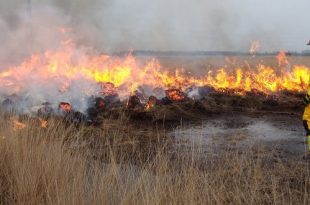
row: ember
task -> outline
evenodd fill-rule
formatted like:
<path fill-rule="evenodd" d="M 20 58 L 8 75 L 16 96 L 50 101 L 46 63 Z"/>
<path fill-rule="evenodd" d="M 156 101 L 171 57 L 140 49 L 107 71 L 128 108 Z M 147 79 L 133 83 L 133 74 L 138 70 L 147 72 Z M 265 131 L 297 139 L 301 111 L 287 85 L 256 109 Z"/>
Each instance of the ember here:
<path fill-rule="evenodd" d="M 187 97 L 185 93 L 178 89 L 168 89 L 170 90 L 166 90 L 166 97 L 170 100 L 174 102 L 181 102 L 187 100 Z"/>
<path fill-rule="evenodd" d="M 58 108 L 60 112 L 68 113 L 72 111 L 73 109 L 70 103 L 64 102 L 62 102 L 60 103 Z"/>
<path fill-rule="evenodd" d="M 48 126 L 48 121 L 41 118 L 39 118 L 39 120 L 41 128 L 47 128 Z"/>
<path fill-rule="evenodd" d="M 12 120 L 14 130 L 21 130 L 26 128 L 27 127 L 26 124 L 25 124 L 21 122 L 17 119 L 15 118 L 11 118 L 11 122 Z"/>
<path fill-rule="evenodd" d="M 150 96 L 148 100 L 148 101 L 145 106 L 145 110 L 149 110 L 160 104 L 160 101 L 154 96 Z"/>
<path fill-rule="evenodd" d="M 100 110 L 104 110 L 106 108 L 107 104 L 105 100 L 99 97 L 95 98 L 95 105 L 96 109 Z"/>

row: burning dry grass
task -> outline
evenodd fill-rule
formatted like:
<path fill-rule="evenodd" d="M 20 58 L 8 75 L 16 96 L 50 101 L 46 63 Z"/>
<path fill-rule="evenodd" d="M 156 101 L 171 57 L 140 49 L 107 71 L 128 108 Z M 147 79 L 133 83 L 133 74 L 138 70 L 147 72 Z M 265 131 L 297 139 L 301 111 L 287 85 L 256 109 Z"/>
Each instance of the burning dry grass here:
<path fill-rule="evenodd" d="M 3 205 L 12 203 L 21 204 L 308 204 L 310 199 L 309 165 L 302 161 L 290 162 L 283 162 L 271 152 L 266 152 L 262 149 L 250 149 L 246 151 L 234 151 L 230 149 L 220 153 L 206 152 L 202 149 L 194 147 L 188 152 L 171 147 L 162 130 L 142 129 L 137 125 L 129 125 L 126 118 L 105 120 L 100 128 L 66 126 L 61 122 L 51 119 L 47 128 L 43 128 L 25 120 L 26 128 L 19 130 L 11 128 L 10 124 L 2 116 L 0 128 L 0 201 Z"/>

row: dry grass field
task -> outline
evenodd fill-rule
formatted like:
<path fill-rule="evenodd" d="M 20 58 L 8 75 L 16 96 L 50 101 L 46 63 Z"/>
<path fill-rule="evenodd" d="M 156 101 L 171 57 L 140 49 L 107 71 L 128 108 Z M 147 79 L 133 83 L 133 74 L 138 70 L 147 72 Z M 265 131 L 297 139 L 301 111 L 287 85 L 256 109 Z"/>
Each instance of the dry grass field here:
<path fill-rule="evenodd" d="M 31 119 L 22 120 L 28 126 L 23 129 L 14 128 L 11 121 L 1 117 L 0 122 L 0 204 L 7 204 L 310 204 L 310 186 L 309 163 L 302 160 L 298 161 L 283 161 L 272 151 L 266 152 L 263 147 L 257 148 L 252 147 L 245 150 L 230 149 L 229 143 L 225 151 L 217 153 L 206 153 L 201 149 L 195 147 L 185 152 L 180 149 L 171 149 L 171 140 L 167 139 L 163 130 L 148 128 L 143 129 L 132 126 L 126 118 L 121 118 L 117 120 L 106 120 L 100 128 L 66 126 L 59 120 L 48 120 L 49 128 L 41 128 Z"/>
<path fill-rule="evenodd" d="M 165 68 L 184 68 L 185 70 L 195 74 L 195 73 L 208 70 L 222 67 L 235 68 L 239 67 L 247 69 L 250 68 L 254 68 L 258 65 L 261 64 L 269 66 L 273 68 L 279 67 L 278 61 L 276 56 L 258 56 L 254 57 L 248 56 L 195 56 L 197 57 L 190 56 L 186 57 L 182 56 L 170 57 L 159 57 L 157 58 L 162 66 Z M 310 56 L 286 56 L 287 60 L 289 64 L 281 66 L 285 68 L 289 68 L 294 65 L 304 65 L 308 67 L 310 66 Z"/>

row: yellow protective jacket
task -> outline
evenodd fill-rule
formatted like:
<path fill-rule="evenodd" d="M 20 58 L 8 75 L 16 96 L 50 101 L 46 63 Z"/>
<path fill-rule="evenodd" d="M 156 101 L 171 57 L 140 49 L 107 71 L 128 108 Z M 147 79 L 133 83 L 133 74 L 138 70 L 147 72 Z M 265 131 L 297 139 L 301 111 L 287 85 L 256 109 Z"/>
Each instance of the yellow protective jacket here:
<path fill-rule="evenodd" d="M 308 122 L 309 126 L 310 124 L 310 104 L 309 104 L 307 105 L 306 105 L 303 116 L 303 120 L 309 121 Z M 309 85 L 308 92 L 307 94 L 310 96 L 310 87 Z"/>
<path fill-rule="evenodd" d="M 308 104 L 305 108 L 303 116 L 303 120 L 305 120 L 309 122 L 310 124 L 310 104 Z"/>

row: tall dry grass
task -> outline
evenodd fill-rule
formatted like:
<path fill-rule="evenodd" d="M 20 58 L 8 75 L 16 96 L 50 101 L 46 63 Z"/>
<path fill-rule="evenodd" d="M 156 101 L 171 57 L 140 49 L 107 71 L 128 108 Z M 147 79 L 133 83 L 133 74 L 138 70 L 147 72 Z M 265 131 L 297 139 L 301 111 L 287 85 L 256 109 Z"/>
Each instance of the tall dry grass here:
<path fill-rule="evenodd" d="M 161 134 L 151 132 L 144 134 L 134 131 L 124 131 L 120 126 L 127 126 L 125 121 L 115 122 L 108 126 L 108 121 L 101 129 L 69 127 L 58 121 L 49 121 L 49 127 L 45 129 L 39 127 L 30 120 L 25 120 L 28 126 L 21 130 L 14 130 L 10 121 L 1 117 L 0 122 L 0 198 L 1 204 L 309 204 L 310 198 L 309 164 L 301 161 L 293 161 L 285 162 L 274 156 L 272 152 L 266 152 L 262 149 L 235 150 L 231 149 L 219 153 L 210 152 L 194 147 L 189 150 L 178 149 L 165 143 L 160 142 Z M 157 139 L 152 141 L 152 137 Z"/>

